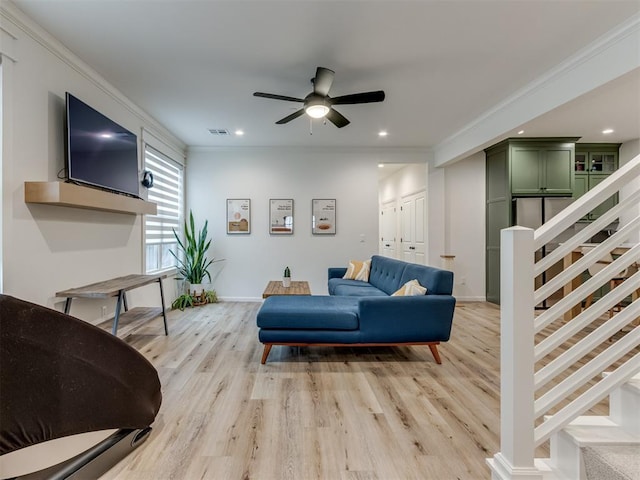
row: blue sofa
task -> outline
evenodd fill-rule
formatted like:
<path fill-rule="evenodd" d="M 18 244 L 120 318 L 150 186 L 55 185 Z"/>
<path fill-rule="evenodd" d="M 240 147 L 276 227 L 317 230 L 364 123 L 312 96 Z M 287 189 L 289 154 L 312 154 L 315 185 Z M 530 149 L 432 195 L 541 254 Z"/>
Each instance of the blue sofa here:
<path fill-rule="evenodd" d="M 265 345 L 261 363 L 265 363 L 273 345 L 305 346 L 317 345 L 341 346 L 428 345 L 437 363 L 442 363 L 436 345 L 449 339 L 454 315 L 455 299 L 452 295 L 453 272 L 428 266 L 420 265 L 376 255 L 372 257 L 369 282 L 343 279 L 347 268 L 328 268 L 328 296 L 271 296 L 265 300 L 258 313 L 259 340 Z M 390 296 L 408 281 L 417 279 L 421 285 L 427 288 L 426 294 L 418 296 Z"/>

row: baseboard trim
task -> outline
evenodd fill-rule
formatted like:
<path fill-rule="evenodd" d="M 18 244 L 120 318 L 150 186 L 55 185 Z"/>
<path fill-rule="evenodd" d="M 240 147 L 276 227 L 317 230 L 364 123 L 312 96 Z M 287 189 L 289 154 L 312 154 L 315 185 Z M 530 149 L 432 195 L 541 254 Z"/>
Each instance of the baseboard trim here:
<path fill-rule="evenodd" d="M 264 300 L 260 297 L 229 297 L 225 296 L 223 297 L 219 297 L 219 300 L 223 302 L 251 302 L 258 303 L 263 301 Z"/>
<path fill-rule="evenodd" d="M 486 296 L 457 296 L 455 297 L 457 302 L 486 302 Z"/>

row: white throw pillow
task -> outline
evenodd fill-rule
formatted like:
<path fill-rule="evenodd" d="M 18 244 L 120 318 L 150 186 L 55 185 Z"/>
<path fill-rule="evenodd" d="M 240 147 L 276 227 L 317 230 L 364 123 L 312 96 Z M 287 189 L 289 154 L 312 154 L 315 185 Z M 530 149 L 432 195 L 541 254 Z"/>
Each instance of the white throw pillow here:
<path fill-rule="evenodd" d="M 427 291 L 426 287 L 421 286 L 417 279 L 414 279 L 407 282 L 399 289 L 390 296 L 414 296 L 425 295 Z"/>
<path fill-rule="evenodd" d="M 348 267 L 347 271 L 343 277 L 343 279 L 350 279 L 363 281 L 368 282 L 369 278 L 371 259 L 365 261 L 351 260 Z"/>

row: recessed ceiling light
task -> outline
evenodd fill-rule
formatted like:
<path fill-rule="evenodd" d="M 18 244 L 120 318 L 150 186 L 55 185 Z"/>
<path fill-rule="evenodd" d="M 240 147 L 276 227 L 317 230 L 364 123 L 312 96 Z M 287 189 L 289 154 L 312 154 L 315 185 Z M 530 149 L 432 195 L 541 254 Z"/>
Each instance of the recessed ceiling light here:
<path fill-rule="evenodd" d="M 383 163 L 379 163 L 381 164 L 378 164 L 379 169 L 380 168 L 384 168 L 385 165 Z"/>
<path fill-rule="evenodd" d="M 388 132 L 383 130 L 381 131 L 379 131 L 378 135 L 381 137 L 386 137 L 388 134 Z"/>
<path fill-rule="evenodd" d="M 517 132 L 519 134 L 517 135 L 521 135 L 524 134 L 524 130 L 521 130 Z"/>
<path fill-rule="evenodd" d="M 234 132 L 236 136 L 240 136 L 244 135 L 244 131 L 240 129 L 239 129 Z"/>
<path fill-rule="evenodd" d="M 610 134 L 614 132 L 614 130 L 609 128 L 610 129 L 606 129 L 601 132 L 604 134 Z"/>

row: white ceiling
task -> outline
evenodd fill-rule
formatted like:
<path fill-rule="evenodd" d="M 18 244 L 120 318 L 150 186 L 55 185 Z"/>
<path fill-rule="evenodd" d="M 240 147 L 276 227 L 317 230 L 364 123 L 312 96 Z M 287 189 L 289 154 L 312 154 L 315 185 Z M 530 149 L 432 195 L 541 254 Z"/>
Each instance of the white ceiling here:
<path fill-rule="evenodd" d="M 16 5 L 94 69 L 132 101 L 155 118 L 189 146 L 304 146 L 433 148 L 505 98 L 531 82 L 640 10 L 639 0 L 519 0 L 383 1 L 361 0 L 340 1 L 320 0 L 275 1 L 113 0 L 13 0 Z M 626 141 L 640 136 L 640 72 L 635 71 L 525 125 L 526 136 L 577 135 L 584 141 Z M 342 129 L 314 120 L 312 136 L 306 115 L 282 126 L 274 122 L 298 109 L 300 104 L 252 97 L 254 90 L 302 98 L 312 90 L 310 79 L 319 65 L 336 71 L 331 96 L 382 89 L 387 93 L 384 103 L 336 107 L 353 123 Z M 207 131 L 213 129 L 245 130 L 245 136 L 214 137 Z M 604 139 L 600 131 L 609 126 L 616 132 Z M 381 139 L 376 132 L 385 128 L 390 134 Z"/>

